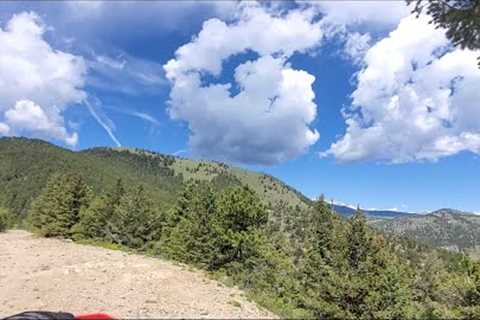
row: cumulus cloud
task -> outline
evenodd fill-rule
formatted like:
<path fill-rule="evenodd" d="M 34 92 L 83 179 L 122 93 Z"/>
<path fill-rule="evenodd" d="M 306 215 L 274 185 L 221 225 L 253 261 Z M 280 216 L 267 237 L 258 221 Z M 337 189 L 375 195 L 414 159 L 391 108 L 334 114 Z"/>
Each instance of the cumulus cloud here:
<path fill-rule="evenodd" d="M 356 0 L 332 0 L 330 1 L 298 1 L 301 3 L 312 5 L 325 15 L 325 22 L 340 25 L 353 25 L 366 24 L 377 28 L 388 27 L 393 27 L 397 25 L 401 19 L 409 15 L 410 10 L 404 1 L 389 1 L 367 0 L 360 1 Z"/>
<path fill-rule="evenodd" d="M 52 137 L 65 141 L 68 145 L 76 145 L 78 141 L 78 133 L 68 134 L 66 129 L 60 124 L 63 123 L 63 119 L 57 119 L 58 113 L 54 112 L 49 117 L 40 106 L 29 100 L 21 100 L 17 102 L 13 108 L 9 109 L 5 112 L 5 120 L 11 128 L 20 133 L 25 132 L 30 133 L 36 136 L 49 138 Z"/>
<path fill-rule="evenodd" d="M 412 9 L 408 7 L 405 1 L 351 0 L 319 1 L 296 1 L 306 7 L 311 7 L 322 15 L 322 22 L 326 37 L 339 41 L 343 43 L 343 49 L 342 56 L 356 65 L 361 65 L 364 55 L 372 43 L 376 41 L 378 36 L 390 31 L 396 27 L 402 18 L 407 17 Z"/>
<path fill-rule="evenodd" d="M 6 25 L 4 29 L 0 29 L 0 134 L 21 134 L 54 138 L 74 146 L 78 139 L 77 133 L 68 133 L 64 124 L 63 113 L 69 105 L 79 103 L 86 97 L 86 93 L 82 90 L 86 68 L 82 58 L 52 48 L 43 38 L 46 29 L 37 15 L 33 13 L 22 13 L 13 16 Z"/>
<path fill-rule="evenodd" d="M 314 12 L 307 10 L 293 10 L 284 15 L 277 15 L 259 6 L 246 5 L 241 12 L 237 21 L 228 24 L 218 19 L 211 19 L 205 22 L 197 37 L 177 50 L 175 59 L 170 60 L 164 68 L 171 85 L 169 116 L 174 119 L 186 121 L 190 130 L 189 145 L 195 153 L 203 156 L 245 163 L 260 164 L 273 164 L 282 162 L 300 155 L 319 139 L 318 131 L 308 128 L 316 116 L 316 107 L 312 87 L 315 77 L 305 71 L 294 69 L 288 62 L 288 58 L 295 53 L 304 53 L 319 45 L 323 34 L 319 23 L 314 22 Z M 224 62 L 236 55 L 254 52 L 259 57 L 240 64 L 234 69 L 233 83 L 220 83 Z M 213 77 L 214 81 L 206 84 L 205 76 Z M 232 93 L 234 88 L 239 88 L 239 93 Z"/>
<path fill-rule="evenodd" d="M 10 128 L 7 124 L 3 123 L 0 122 L 0 135 L 7 135 L 9 133 L 10 129 Z"/>
<path fill-rule="evenodd" d="M 352 161 L 365 159 L 397 163 L 421 160 L 434 160 L 463 151 L 480 152 L 480 93 L 478 85 L 480 81 L 480 71 L 476 66 L 477 52 L 452 48 L 445 36 L 445 31 L 428 23 L 429 18 L 423 15 L 417 20 L 413 15 L 403 19 L 396 30 L 368 50 L 364 60 L 365 66 L 357 76 L 357 89 L 352 93 L 352 105 L 345 113 L 347 127 L 345 135 L 330 147 L 324 155 L 332 155 L 341 161 Z"/>
<path fill-rule="evenodd" d="M 353 63 L 357 64 L 361 64 L 366 53 L 370 47 L 372 39 L 369 33 L 362 34 L 357 32 L 347 33 L 344 48 L 344 52 L 347 58 L 349 58 Z"/>

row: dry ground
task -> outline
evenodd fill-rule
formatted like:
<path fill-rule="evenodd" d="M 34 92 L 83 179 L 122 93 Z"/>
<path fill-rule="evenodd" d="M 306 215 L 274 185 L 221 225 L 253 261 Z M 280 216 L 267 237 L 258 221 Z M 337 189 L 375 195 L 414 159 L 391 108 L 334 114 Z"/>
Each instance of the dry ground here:
<path fill-rule="evenodd" d="M 246 300 L 240 290 L 226 287 L 210 279 L 201 271 L 190 271 L 183 267 L 163 260 L 54 239 L 38 238 L 27 232 L 18 230 L 0 233 L 0 318 L 27 310 L 67 311 L 76 314 L 83 313 L 106 312 L 116 317 L 125 318 L 141 317 L 146 318 L 261 318 L 274 316 Z"/>

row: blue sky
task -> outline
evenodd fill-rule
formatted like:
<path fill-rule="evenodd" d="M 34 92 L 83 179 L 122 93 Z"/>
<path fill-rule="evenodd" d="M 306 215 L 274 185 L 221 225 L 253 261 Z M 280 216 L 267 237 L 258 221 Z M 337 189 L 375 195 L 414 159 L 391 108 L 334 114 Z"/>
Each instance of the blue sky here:
<path fill-rule="evenodd" d="M 25 136 L 42 138 L 62 146 L 77 150 L 98 146 L 117 146 L 136 147 L 193 158 L 214 159 L 272 174 L 313 198 L 321 193 L 339 202 L 373 208 L 424 211 L 445 207 L 480 212 L 477 193 L 479 189 L 480 117 L 479 95 L 480 72 L 475 65 L 477 53 L 453 48 L 440 30 L 428 25 L 428 17 L 413 18 L 403 2 L 360 1 L 275 2 L 259 4 L 252 2 L 130 2 L 71 1 L 67 2 L 0 2 L 0 136 Z"/>

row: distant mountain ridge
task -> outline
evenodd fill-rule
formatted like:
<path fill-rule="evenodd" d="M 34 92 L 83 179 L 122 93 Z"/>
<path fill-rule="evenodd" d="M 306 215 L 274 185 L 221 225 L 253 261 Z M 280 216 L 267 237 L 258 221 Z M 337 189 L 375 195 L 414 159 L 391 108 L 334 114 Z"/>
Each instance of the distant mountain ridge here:
<path fill-rule="evenodd" d="M 461 251 L 476 255 L 480 254 L 480 215 L 452 209 L 445 208 L 421 215 L 402 216 L 392 219 L 383 219 L 371 220 L 370 224 L 374 227 L 387 233 L 403 236 L 428 244 L 432 246 L 446 249 L 452 251 Z"/>
<path fill-rule="evenodd" d="M 401 217 L 409 217 L 414 216 L 419 214 L 413 213 L 390 210 L 368 210 L 362 209 L 366 216 L 372 218 L 391 219 Z M 354 215 L 357 210 L 353 208 L 345 205 L 334 204 L 333 207 L 336 212 L 343 216 L 348 218 Z"/>

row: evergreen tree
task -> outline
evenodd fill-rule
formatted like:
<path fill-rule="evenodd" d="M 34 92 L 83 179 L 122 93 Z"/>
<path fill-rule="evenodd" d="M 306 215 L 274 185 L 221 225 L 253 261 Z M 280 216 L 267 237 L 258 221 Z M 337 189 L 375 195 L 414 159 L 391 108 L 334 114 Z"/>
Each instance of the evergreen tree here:
<path fill-rule="evenodd" d="M 5 209 L 0 207 L 0 232 L 2 232 L 6 230 L 8 226 L 8 211 Z"/>
<path fill-rule="evenodd" d="M 348 262 L 351 268 L 356 269 L 360 267 L 361 263 L 366 261 L 368 255 L 371 248 L 371 237 L 366 222 L 366 218 L 362 210 L 361 211 L 359 207 L 356 212 L 350 221 L 350 231 L 347 236 L 348 250 Z"/>
<path fill-rule="evenodd" d="M 116 243 L 127 247 L 139 249 L 144 248 L 148 242 L 158 240 L 161 232 L 161 216 L 153 211 L 153 206 L 145 192 L 143 186 L 139 185 L 134 191 L 125 193 L 121 198 L 119 204 L 115 207 L 112 216 L 106 220 L 105 232 L 107 239 Z"/>
<path fill-rule="evenodd" d="M 121 179 L 118 179 L 112 191 L 105 195 L 98 196 L 92 201 L 88 207 L 84 207 L 80 212 L 80 219 L 78 224 L 74 228 L 74 232 L 77 237 L 83 238 L 104 239 L 107 235 L 107 222 L 112 219 L 112 216 L 115 209 L 119 204 L 121 199 L 125 195 L 125 190 Z"/>
<path fill-rule="evenodd" d="M 168 256 L 181 261 L 196 264 L 211 270 L 215 255 L 215 248 L 213 242 L 214 235 L 213 230 L 213 222 L 216 212 L 216 196 L 210 185 L 205 183 L 193 183 L 188 185 L 183 193 L 184 196 L 180 198 L 175 210 L 176 216 L 171 218 L 170 223 L 175 222 L 170 231 L 167 231 L 168 237 L 164 243 L 162 249 Z"/>
<path fill-rule="evenodd" d="M 60 236 L 63 237 L 71 237 L 72 233 L 72 228 L 79 220 L 79 214 L 80 210 L 88 205 L 91 198 L 91 192 L 81 176 L 74 174 L 66 174 L 64 175 L 56 175 L 49 179 L 46 187 L 36 200 L 32 204 L 30 214 L 32 226 L 41 234 L 48 237 Z"/>
<path fill-rule="evenodd" d="M 314 205 L 310 223 L 310 228 L 307 229 L 308 235 L 306 243 L 306 248 L 305 256 L 301 264 L 300 272 L 301 282 L 304 291 L 302 304 L 317 318 L 347 318 L 351 315 L 341 305 L 341 299 L 344 291 L 343 286 L 345 282 L 344 273 L 344 256 L 340 240 L 343 235 L 338 228 L 332 211 L 322 197 Z"/>
<path fill-rule="evenodd" d="M 233 262 L 240 263 L 249 257 L 256 248 L 248 248 L 249 236 L 267 223 L 268 215 L 266 208 L 262 203 L 253 190 L 247 187 L 229 188 L 221 194 L 218 203 L 217 213 L 213 224 L 215 236 L 214 241 L 214 245 L 216 249 L 216 258 L 213 264 L 216 268 Z"/>
<path fill-rule="evenodd" d="M 326 202 L 321 198 L 320 200 L 314 203 L 313 212 L 311 216 L 311 221 L 309 221 L 310 229 L 307 231 L 309 235 L 306 245 L 309 250 L 313 251 L 322 258 L 325 263 L 329 264 L 333 264 L 335 257 L 335 253 L 338 244 L 338 240 L 341 235 L 336 235 L 336 229 L 337 227 L 335 222 L 333 213 Z"/>

